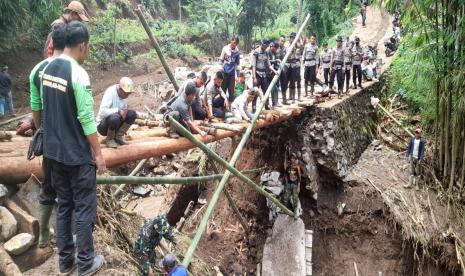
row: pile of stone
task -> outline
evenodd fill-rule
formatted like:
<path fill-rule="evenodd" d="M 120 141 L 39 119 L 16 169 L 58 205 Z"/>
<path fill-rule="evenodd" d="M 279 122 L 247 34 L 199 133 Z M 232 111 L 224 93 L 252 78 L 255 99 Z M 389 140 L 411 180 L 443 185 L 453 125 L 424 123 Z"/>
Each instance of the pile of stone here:
<path fill-rule="evenodd" d="M 39 224 L 37 219 L 38 215 L 38 197 L 40 190 L 40 183 L 34 175 L 31 179 L 20 187 L 17 193 L 17 186 L 6 186 L 0 183 L 0 275 L 22 275 L 18 266 L 16 265 L 15 260 L 20 259 L 29 250 L 36 247 L 39 234 Z M 35 215 L 29 210 L 34 210 Z M 44 260 L 49 257 L 44 255 Z"/>
<path fill-rule="evenodd" d="M 280 173 L 276 171 L 271 171 L 273 172 L 263 174 L 260 179 L 261 183 L 266 191 L 272 193 L 275 197 L 280 198 L 284 191 L 284 186 L 280 178 Z M 272 225 L 279 214 L 282 213 L 280 208 L 278 207 L 267 198 L 267 206 L 269 210 L 269 221 Z"/>

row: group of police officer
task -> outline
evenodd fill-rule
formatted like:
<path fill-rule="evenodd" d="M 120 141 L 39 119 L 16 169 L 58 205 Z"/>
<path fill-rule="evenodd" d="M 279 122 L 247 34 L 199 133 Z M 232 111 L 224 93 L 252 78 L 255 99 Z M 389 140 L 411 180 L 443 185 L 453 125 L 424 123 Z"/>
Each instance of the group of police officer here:
<path fill-rule="evenodd" d="M 319 84 L 324 92 L 328 89 L 328 97 L 335 93 L 334 84 L 336 79 L 338 97 L 342 99 L 345 83 L 345 94 L 349 95 L 351 72 L 352 71 L 353 88 L 362 88 L 362 70 L 361 66 L 363 57 L 363 49 L 360 43 L 360 39 L 356 36 L 353 42 L 347 39 L 344 44 L 341 36 L 337 36 L 336 41 L 336 46 L 332 50 L 328 48 L 328 44 L 324 42 L 321 52 L 317 44 L 317 38 L 315 34 L 312 34 L 304 46 L 300 38 L 290 52 L 287 61 L 283 66 L 283 71 L 280 76 L 279 81 L 273 88 L 271 98 L 273 107 L 280 107 L 278 100 L 279 87 L 282 93 L 282 104 L 287 105 L 296 101 L 301 101 L 301 64 L 304 64 L 305 97 L 314 96 L 315 88 L 315 84 Z M 294 41 L 296 37 L 296 32 L 290 34 L 288 43 L 283 35 L 275 42 L 271 42 L 267 39 L 262 39 L 259 47 L 252 51 L 251 57 L 252 61 L 252 75 L 254 82 L 254 86 L 260 87 L 264 93 L 268 88 L 272 79 L 277 72 L 290 46 Z M 318 73 L 322 73 L 324 78 L 324 82 L 317 77 Z M 269 109 L 268 101 L 264 108 Z"/>

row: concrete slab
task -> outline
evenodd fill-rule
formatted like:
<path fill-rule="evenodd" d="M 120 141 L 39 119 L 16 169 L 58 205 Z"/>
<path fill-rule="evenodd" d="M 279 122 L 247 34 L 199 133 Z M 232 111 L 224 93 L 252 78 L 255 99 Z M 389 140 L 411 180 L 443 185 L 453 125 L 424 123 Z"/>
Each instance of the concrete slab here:
<path fill-rule="evenodd" d="M 305 276 L 306 274 L 305 225 L 301 219 L 295 219 L 281 213 L 276 220 L 273 227 L 272 236 L 267 238 L 264 248 L 262 263 L 262 275 L 271 276 L 279 276 L 283 275 L 296 276 Z"/>

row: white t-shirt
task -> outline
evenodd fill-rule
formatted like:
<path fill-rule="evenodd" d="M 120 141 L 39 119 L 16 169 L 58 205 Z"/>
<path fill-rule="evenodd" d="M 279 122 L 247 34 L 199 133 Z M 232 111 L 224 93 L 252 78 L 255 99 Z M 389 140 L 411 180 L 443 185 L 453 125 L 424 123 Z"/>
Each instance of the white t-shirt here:
<path fill-rule="evenodd" d="M 122 99 L 118 96 L 118 92 L 117 91 L 119 86 L 120 85 L 116 84 L 111 86 L 104 92 L 104 95 L 101 102 L 96 122 L 99 123 L 108 116 L 114 113 L 117 113 L 120 109 L 124 109 L 127 108 L 128 104 L 127 99 Z"/>
<path fill-rule="evenodd" d="M 419 151 L 420 139 L 414 139 L 414 145 L 412 155 L 413 158 L 418 159 L 419 157 Z"/>

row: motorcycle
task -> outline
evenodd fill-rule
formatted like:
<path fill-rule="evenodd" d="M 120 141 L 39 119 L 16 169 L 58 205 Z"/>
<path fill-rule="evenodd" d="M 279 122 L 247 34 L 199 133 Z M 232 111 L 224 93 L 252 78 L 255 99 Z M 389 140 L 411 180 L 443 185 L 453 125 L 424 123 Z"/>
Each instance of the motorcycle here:
<path fill-rule="evenodd" d="M 386 57 L 392 56 L 398 48 L 397 41 L 395 37 L 391 37 L 389 40 L 384 43 L 385 49 L 385 53 Z"/>

